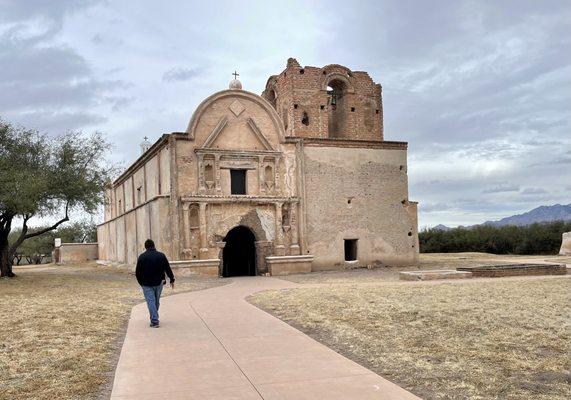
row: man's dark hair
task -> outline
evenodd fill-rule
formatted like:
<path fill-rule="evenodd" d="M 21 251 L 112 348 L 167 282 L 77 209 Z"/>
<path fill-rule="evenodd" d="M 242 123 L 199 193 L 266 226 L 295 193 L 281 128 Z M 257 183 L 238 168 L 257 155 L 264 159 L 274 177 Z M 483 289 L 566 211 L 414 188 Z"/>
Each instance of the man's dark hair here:
<path fill-rule="evenodd" d="M 149 239 L 147 239 L 144 244 L 145 249 L 148 249 L 155 248 L 155 244 L 153 240 Z"/>

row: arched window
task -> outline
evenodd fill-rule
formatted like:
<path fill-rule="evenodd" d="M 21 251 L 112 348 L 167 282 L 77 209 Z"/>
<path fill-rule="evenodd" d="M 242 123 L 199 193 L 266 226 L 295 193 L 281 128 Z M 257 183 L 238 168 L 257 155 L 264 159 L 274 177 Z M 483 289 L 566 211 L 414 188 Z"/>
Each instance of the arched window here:
<path fill-rule="evenodd" d="M 266 99 L 272 105 L 275 110 L 276 108 L 276 94 L 274 90 L 272 89 L 271 89 L 267 92 Z"/>
<path fill-rule="evenodd" d="M 346 119 L 346 109 L 344 100 L 347 90 L 345 82 L 338 79 L 333 79 L 328 84 L 327 89 L 329 108 L 329 116 L 328 120 L 329 130 L 328 128 L 329 137 L 341 137 L 345 131 Z"/>

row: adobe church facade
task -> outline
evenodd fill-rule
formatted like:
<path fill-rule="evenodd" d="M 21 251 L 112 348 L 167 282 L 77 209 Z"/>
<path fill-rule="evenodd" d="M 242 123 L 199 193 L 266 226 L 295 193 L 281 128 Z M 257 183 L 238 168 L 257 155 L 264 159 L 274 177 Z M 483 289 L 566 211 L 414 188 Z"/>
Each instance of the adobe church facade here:
<path fill-rule="evenodd" d="M 165 134 L 140 156 L 108 189 L 104 223 L 98 226 L 99 259 L 134 264 L 146 238 L 152 238 L 159 249 L 170 258 L 176 274 L 199 273 L 223 276 L 270 274 L 277 275 L 356 266 L 413 263 L 418 260 L 417 204 L 408 200 L 407 157 L 407 142 L 384 141 L 381 85 L 374 83 L 366 72 L 353 71 L 343 66 L 301 67 L 295 59 L 288 59 L 286 70 L 269 78 L 261 96 L 242 89 L 241 83 L 235 79 L 230 84 L 230 88 L 211 95 L 197 107 L 185 132 Z"/>

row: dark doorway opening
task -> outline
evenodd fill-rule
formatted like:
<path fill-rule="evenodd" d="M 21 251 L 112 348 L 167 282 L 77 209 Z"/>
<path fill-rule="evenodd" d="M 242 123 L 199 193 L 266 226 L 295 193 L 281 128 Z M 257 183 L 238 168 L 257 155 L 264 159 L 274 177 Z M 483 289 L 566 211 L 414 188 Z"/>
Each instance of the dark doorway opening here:
<path fill-rule="evenodd" d="M 344 241 L 344 245 L 345 261 L 356 261 L 357 259 L 357 239 L 345 239 Z"/>
<path fill-rule="evenodd" d="M 242 226 L 237 226 L 229 231 L 224 239 L 225 245 L 223 252 L 223 268 L 222 277 L 243 276 L 256 276 L 256 259 L 255 236 L 249 228 Z"/>

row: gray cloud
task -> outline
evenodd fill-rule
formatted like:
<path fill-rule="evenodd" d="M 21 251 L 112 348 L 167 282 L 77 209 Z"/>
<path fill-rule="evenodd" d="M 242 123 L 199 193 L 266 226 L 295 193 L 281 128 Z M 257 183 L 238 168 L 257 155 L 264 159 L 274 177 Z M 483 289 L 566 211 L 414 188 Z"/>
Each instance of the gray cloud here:
<path fill-rule="evenodd" d="M 62 29 L 65 16 L 96 3 L 95 1 L 63 1 L 53 5 L 40 1 L 35 2 L 8 2 L 0 21 L 0 27 L 7 26 L 0 34 L 0 63 L 3 67 L 0 82 L 0 108 L 4 118 L 52 133 L 103 123 L 108 119 L 95 108 L 106 104 L 106 99 L 111 99 L 109 105 L 113 110 L 126 104 L 125 97 L 109 97 L 109 93 L 129 86 L 120 80 L 99 78 L 94 72 L 88 61 L 75 49 L 56 40 Z"/>
<path fill-rule="evenodd" d="M 542 188 L 526 188 L 520 192 L 523 195 L 531 195 L 546 194 L 549 192 Z"/>
<path fill-rule="evenodd" d="M 543 204 L 568 203 L 569 189 L 564 185 L 571 180 L 570 162 L 571 96 L 571 10 L 566 0 L 479 2 L 468 0 L 445 0 L 435 3 L 410 0 L 362 1 L 358 7 L 347 1 L 307 2 L 296 0 L 287 3 L 259 2 L 250 4 L 245 14 L 242 2 L 223 0 L 216 2 L 173 2 L 166 6 L 149 0 L 113 2 L 103 1 L 0 1 L 0 92 L 0 111 L 6 119 L 48 131 L 75 129 L 107 131 L 116 148 L 109 160 L 130 163 L 138 154 L 137 145 L 144 135 L 157 139 L 164 132 L 183 130 L 197 105 L 212 93 L 226 88 L 234 69 L 238 70 L 245 89 L 259 94 L 263 89 L 268 76 L 281 72 L 288 57 L 296 57 L 302 65 L 318 66 L 336 63 L 367 72 L 383 86 L 385 139 L 409 141 L 410 200 L 420 200 L 419 225 L 468 225 L 523 212 Z M 527 193 L 539 185 L 546 193 Z M 188 24 L 189 16 L 201 16 Z"/>
<path fill-rule="evenodd" d="M 518 186 L 520 185 L 509 184 L 503 183 L 491 188 L 483 190 L 482 193 L 487 194 L 497 193 L 508 192 L 518 192 L 520 187 Z"/>
<path fill-rule="evenodd" d="M 186 81 L 190 80 L 196 77 L 201 75 L 203 69 L 197 68 L 192 69 L 190 68 L 184 68 L 176 67 L 178 68 L 173 68 L 169 70 L 164 73 L 162 79 L 167 82 Z"/>

